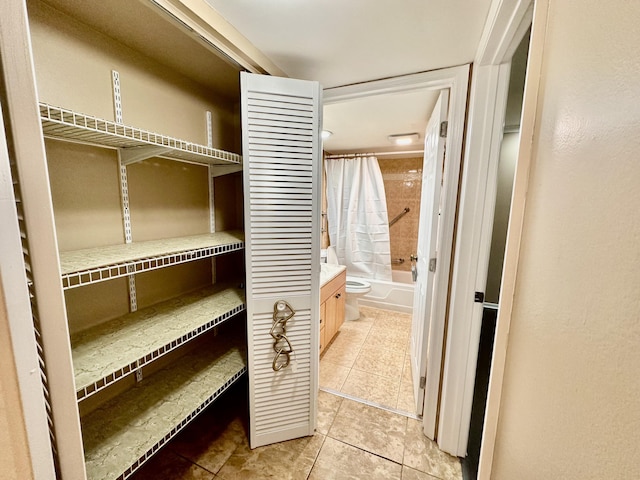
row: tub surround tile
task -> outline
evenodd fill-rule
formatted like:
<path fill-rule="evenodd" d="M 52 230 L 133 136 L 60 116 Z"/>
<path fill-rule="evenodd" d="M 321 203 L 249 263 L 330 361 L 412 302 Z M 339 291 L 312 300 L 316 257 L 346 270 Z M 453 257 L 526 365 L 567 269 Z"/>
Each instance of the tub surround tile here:
<path fill-rule="evenodd" d="M 389 162 L 379 161 L 385 187 L 385 195 L 390 218 L 398 214 L 406 207 L 410 208 L 410 212 L 390 228 L 390 245 L 392 258 L 405 258 L 405 264 L 393 266 L 400 270 L 410 270 L 409 256 L 416 252 L 420 211 L 422 158 L 413 159 L 396 160 Z"/>
<path fill-rule="evenodd" d="M 240 444 L 216 476 L 225 480 L 262 480 L 266 478 L 276 478 L 284 480 L 295 480 L 307 478 L 312 468 L 325 439 L 325 435 L 317 434 L 312 436 L 266 446 L 251 450 L 247 444 Z"/>
<path fill-rule="evenodd" d="M 166 449 L 162 449 L 153 457 L 131 477 L 131 480 L 213 480 L 216 475 L 202 468 Z"/>
<path fill-rule="evenodd" d="M 393 379 L 365 372 L 360 371 L 356 369 L 352 369 L 341 389 L 343 393 L 382 405 L 393 408 L 396 406 L 399 389 L 399 383 L 398 379 Z"/>
<path fill-rule="evenodd" d="M 321 387 L 330 389 L 340 391 L 350 371 L 350 367 L 346 367 L 329 361 L 324 357 L 320 362 L 320 374 L 319 383 Z"/>
<path fill-rule="evenodd" d="M 400 351 L 368 345 L 364 345 L 361 349 L 359 354 L 355 361 L 353 368 L 362 371 L 382 376 L 396 380 L 402 376 L 405 355 L 404 351 Z"/>
<path fill-rule="evenodd" d="M 400 480 L 402 466 L 398 464 L 364 451 L 331 438 L 327 438 L 322 448 L 308 480 L 359 480 L 365 477 L 370 480 Z"/>
<path fill-rule="evenodd" d="M 332 425 L 340 407 L 343 401 L 343 398 L 323 391 L 319 391 L 318 396 L 317 432 L 321 434 L 327 434 Z"/>
<path fill-rule="evenodd" d="M 402 463 L 407 422 L 407 418 L 387 411 L 350 400 L 344 399 L 329 431 L 328 436 L 332 438 L 362 449 L 398 463 Z"/>
<path fill-rule="evenodd" d="M 403 464 L 402 471 L 402 480 L 440 480 L 439 478 L 417 470 L 415 470 Z"/>
<path fill-rule="evenodd" d="M 436 477 L 443 480 L 462 480 L 462 472 L 459 459 L 440 451 L 436 443 L 424 436 L 422 428 L 422 422 L 417 420 L 408 419 L 407 430 L 405 439 L 404 464 L 412 468 Z"/>

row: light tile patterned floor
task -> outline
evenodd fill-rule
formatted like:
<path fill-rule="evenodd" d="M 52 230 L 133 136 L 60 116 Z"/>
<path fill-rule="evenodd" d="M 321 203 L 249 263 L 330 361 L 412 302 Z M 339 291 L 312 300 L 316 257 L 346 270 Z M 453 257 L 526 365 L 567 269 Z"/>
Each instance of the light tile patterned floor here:
<path fill-rule="evenodd" d="M 388 407 L 415 414 L 411 370 L 409 358 L 409 344 L 411 328 L 411 315 L 402 313 L 368 307 L 360 307 L 361 316 L 359 320 L 344 323 L 334 340 L 327 348 L 320 361 L 320 386 Z"/>
<path fill-rule="evenodd" d="M 316 435 L 251 450 L 248 445 L 246 432 L 247 424 L 246 385 L 236 385 L 155 455 L 131 479 L 138 480 L 259 480 L 271 478 L 286 480 L 394 480 L 462 480 L 462 475 L 459 460 L 441 452 L 434 443 L 422 435 L 420 422 L 411 418 L 320 391 L 318 406 L 318 426 Z"/>

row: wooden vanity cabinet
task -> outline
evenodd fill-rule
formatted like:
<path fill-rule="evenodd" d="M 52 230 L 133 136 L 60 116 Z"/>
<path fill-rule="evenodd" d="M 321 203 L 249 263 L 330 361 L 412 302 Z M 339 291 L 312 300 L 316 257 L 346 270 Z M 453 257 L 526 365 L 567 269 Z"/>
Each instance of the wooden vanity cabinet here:
<path fill-rule="evenodd" d="M 344 322 L 345 314 L 346 290 L 346 270 L 338 275 L 327 283 L 321 288 L 320 304 L 320 353 L 322 353 L 326 347 L 333 339 Z"/>

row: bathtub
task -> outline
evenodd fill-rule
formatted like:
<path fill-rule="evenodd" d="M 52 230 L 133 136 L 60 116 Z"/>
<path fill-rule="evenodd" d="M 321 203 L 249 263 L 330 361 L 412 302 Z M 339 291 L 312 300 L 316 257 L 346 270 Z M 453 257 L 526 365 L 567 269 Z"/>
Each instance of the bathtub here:
<path fill-rule="evenodd" d="M 412 312 L 413 305 L 414 287 L 411 276 L 411 272 L 401 271 L 392 271 L 393 282 L 385 281 L 366 279 L 372 286 L 371 291 L 358 299 L 360 305 L 408 313 Z"/>

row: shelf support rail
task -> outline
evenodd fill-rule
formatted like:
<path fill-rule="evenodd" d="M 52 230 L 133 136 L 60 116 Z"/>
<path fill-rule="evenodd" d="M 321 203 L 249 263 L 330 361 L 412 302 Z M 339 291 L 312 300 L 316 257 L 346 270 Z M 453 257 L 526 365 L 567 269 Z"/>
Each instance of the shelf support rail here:
<path fill-rule="evenodd" d="M 132 243 L 132 233 L 128 193 L 127 162 L 125 157 L 123 157 L 123 149 L 118 149 L 118 165 L 120 176 L 120 188 L 123 225 L 126 245 Z M 119 71 L 112 70 L 113 99 L 114 103 L 114 114 L 116 123 L 123 124 L 123 115 Z M 127 266 L 130 309 L 131 313 L 137 311 L 137 294 L 135 281 L 134 268 L 131 266 Z"/>

